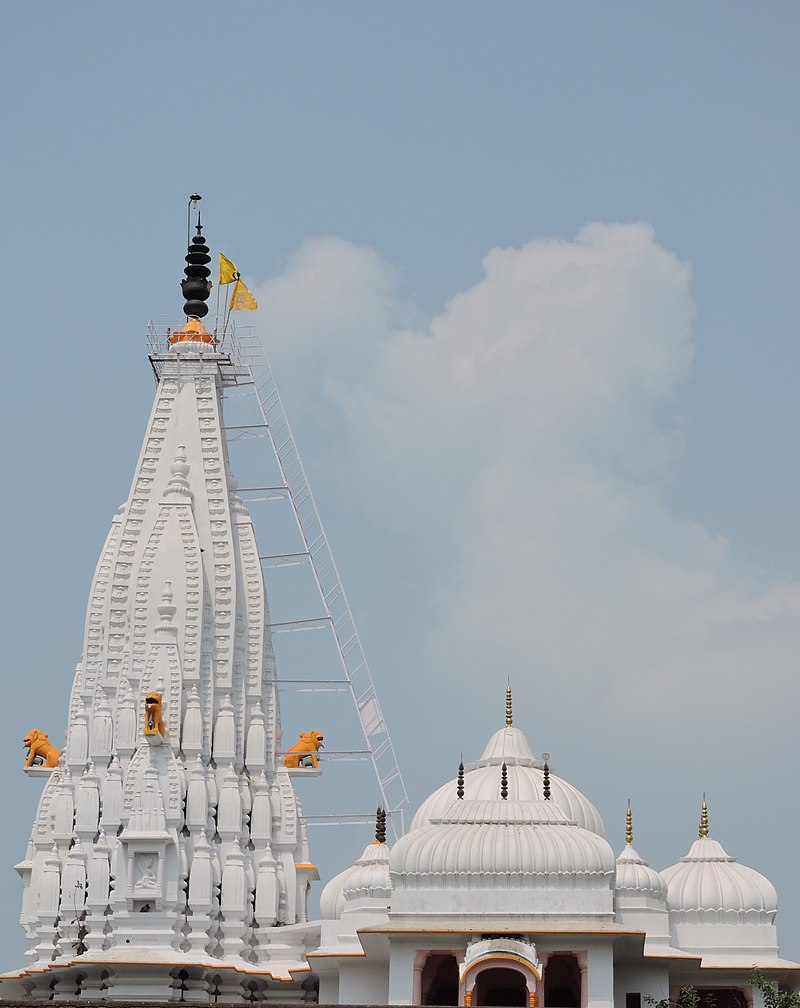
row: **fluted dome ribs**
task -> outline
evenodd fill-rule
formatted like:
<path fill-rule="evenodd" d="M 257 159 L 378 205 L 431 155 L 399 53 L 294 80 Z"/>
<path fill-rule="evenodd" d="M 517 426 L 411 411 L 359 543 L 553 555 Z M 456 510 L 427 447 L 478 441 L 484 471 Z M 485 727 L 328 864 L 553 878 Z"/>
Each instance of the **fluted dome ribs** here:
<path fill-rule="evenodd" d="M 707 836 L 701 836 L 692 845 L 687 855 L 679 863 L 663 870 L 662 875 L 668 884 L 667 904 L 670 911 L 684 918 L 705 922 L 757 921 L 771 923 L 777 910 L 777 894 L 771 882 L 755 870 L 740 864 L 726 853 L 719 842 Z"/>
<path fill-rule="evenodd" d="M 615 888 L 617 895 L 638 896 L 656 900 L 662 903 L 666 899 L 667 891 L 667 886 L 661 875 L 643 860 L 631 843 L 626 843 L 625 847 L 617 859 L 616 866 L 616 883 Z"/>
<path fill-rule="evenodd" d="M 523 733 L 508 723 L 489 742 L 479 762 L 459 768 L 457 780 L 441 787 L 420 807 L 409 832 L 396 843 L 390 864 L 394 892 L 404 910 L 425 903 L 427 891 L 439 891 L 449 907 L 480 912 L 484 896 L 476 898 L 469 893 L 503 893 L 501 905 L 509 912 L 518 912 L 526 905 L 534 913 L 577 911 L 582 898 L 590 899 L 590 914 L 610 913 L 614 875 L 614 856 L 602 834 L 602 823 L 592 805 L 569 784 L 549 775 L 549 766 L 535 758 Z M 540 894 L 533 903 L 524 903 L 532 889 Z M 572 894 L 567 898 L 552 895 L 555 891 Z"/>

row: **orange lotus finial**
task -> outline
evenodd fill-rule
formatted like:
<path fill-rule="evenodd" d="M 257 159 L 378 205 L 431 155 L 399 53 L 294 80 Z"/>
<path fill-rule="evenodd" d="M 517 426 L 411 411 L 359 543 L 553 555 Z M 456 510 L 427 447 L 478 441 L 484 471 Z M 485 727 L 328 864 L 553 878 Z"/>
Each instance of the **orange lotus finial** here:
<path fill-rule="evenodd" d="M 174 332 L 169 336 L 168 341 L 171 344 L 182 342 L 198 342 L 217 345 L 218 341 L 208 332 L 199 319 L 193 318 L 188 320 L 183 329 Z"/>

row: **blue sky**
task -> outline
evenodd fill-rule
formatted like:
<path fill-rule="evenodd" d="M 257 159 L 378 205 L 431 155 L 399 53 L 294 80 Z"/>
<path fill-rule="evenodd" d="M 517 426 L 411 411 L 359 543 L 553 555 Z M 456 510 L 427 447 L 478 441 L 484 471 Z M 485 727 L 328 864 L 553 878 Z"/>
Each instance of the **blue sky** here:
<path fill-rule="evenodd" d="M 514 682 L 520 726 L 601 809 L 614 847 L 622 847 L 625 799 L 634 799 L 639 853 L 661 868 L 689 848 L 702 790 L 709 792 L 712 832 L 732 854 L 771 877 L 781 897 L 779 930 L 785 955 L 800 959 L 800 910 L 794 890 L 797 647 L 800 643 L 800 539 L 796 531 L 798 398 L 797 5 L 445 3 L 304 3 L 16 5 L 6 11 L 3 136 L 6 381 L 2 405 L 6 447 L 3 639 L 20 712 L 4 741 L 9 825 L 0 844 L 0 864 L 21 859 L 39 786 L 16 773 L 21 737 L 35 721 L 59 736 L 81 637 L 86 591 L 110 517 L 125 495 L 152 393 L 143 337 L 147 319 L 178 315 L 187 194 L 199 190 L 210 242 L 234 259 L 259 293 L 263 331 L 358 620 L 415 805 L 446 776 L 454 758 L 497 727 L 507 675 Z M 0 890 L 10 912 L 0 924 L 9 967 L 21 960 L 15 878 L 9 870 Z M 434 743 L 419 747 L 417 718 Z M 580 366 L 561 368 L 561 350 Z M 576 302 L 562 277 L 575 276 Z"/>

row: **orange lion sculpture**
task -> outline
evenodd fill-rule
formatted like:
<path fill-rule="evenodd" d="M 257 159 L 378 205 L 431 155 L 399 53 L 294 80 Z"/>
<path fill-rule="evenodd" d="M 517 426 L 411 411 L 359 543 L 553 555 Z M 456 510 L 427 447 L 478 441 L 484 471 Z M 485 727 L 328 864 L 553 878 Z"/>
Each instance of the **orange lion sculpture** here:
<path fill-rule="evenodd" d="M 316 753 L 320 748 L 324 748 L 323 741 L 324 736 L 316 731 L 300 732 L 300 740 L 286 752 L 284 760 L 286 768 L 298 768 L 310 765 L 315 768 L 320 767 Z"/>
<path fill-rule="evenodd" d="M 31 730 L 23 740 L 23 746 L 29 749 L 25 766 L 44 765 L 52 768 L 57 766 L 61 754 L 49 741 L 48 733 L 37 730 Z"/>

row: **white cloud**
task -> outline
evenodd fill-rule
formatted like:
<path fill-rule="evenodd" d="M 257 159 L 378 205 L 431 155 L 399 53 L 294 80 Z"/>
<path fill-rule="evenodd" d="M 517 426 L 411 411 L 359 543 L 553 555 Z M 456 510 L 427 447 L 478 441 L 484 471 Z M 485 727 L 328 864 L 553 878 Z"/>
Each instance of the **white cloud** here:
<path fill-rule="evenodd" d="M 680 393 L 692 369 L 690 269 L 658 244 L 648 224 L 584 226 L 573 242 L 537 240 L 519 249 L 494 249 L 485 257 L 483 279 L 453 298 L 425 330 L 391 330 L 394 273 L 374 252 L 334 238 L 309 241 L 283 275 L 260 290 L 270 342 L 306 398 L 315 384 L 347 417 L 358 469 L 372 509 L 403 529 L 428 553 L 428 591 L 432 608 L 418 682 L 459 683 L 510 676 L 531 705 L 545 679 L 550 698 L 583 699 L 626 717 L 647 710 L 653 726 L 667 727 L 679 711 L 683 725 L 708 715 L 746 725 L 731 687 L 758 674 L 763 694 L 776 696 L 794 673 L 794 656 L 800 648 L 800 586 L 763 575 L 710 530 L 671 515 L 663 502 L 660 484 L 681 441 Z"/>
<path fill-rule="evenodd" d="M 336 236 L 307 240 L 294 254 L 283 273 L 260 286 L 256 292 L 259 303 L 258 326 L 265 333 L 271 356 L 288 380 L 308 388 L 328 378 L 350 383 L 360 376 L 371 347 L 389 334 L 388 319 L 396 273 L 373 249 L 354 245 Z"/>

